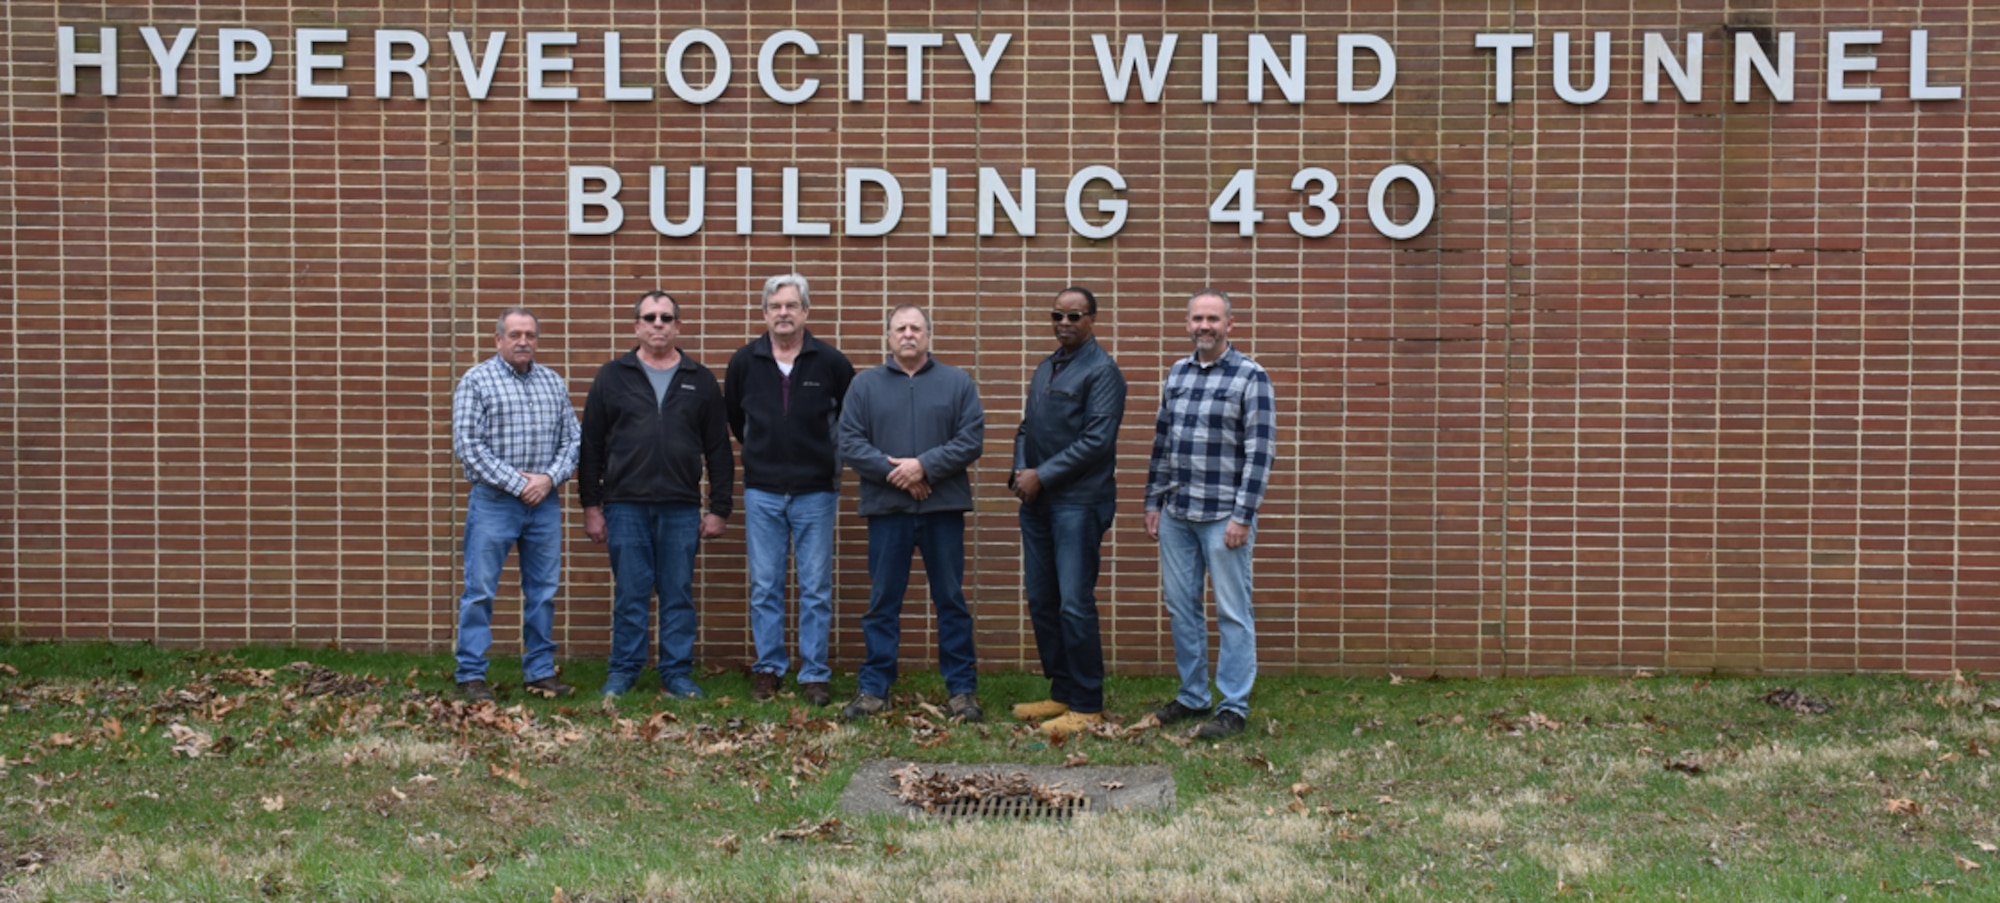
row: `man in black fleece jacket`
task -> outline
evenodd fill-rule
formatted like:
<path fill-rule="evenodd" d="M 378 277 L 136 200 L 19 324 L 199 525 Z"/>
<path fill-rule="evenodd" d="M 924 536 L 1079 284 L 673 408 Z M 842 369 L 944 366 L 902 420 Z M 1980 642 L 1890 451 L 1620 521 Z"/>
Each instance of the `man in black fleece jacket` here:
<path fill-rule="evenodd" d="M 589 540 L 607 544 L 615 579 L 612 649 L 604 695 L 613 697 L 630 691 L 648 658 L 651 601 L 656 589 L 660 600 L 658 673 L 663 693 L 695 699 L 704 694 L 690 676 L 697 623 L 692 594 L 692 574 L 700 540 L 720 537 L 731 510 L 734 474 L 722 393 L 712 372 L 674 347 L 679 333 L 679 304 L 663 291 L 643 294 L 634 308 L 638 348 L 602 366 L 594 379 L 585 406 L 578 484 Z M 701 512 L 701 482 L 704 465 L 709 485 L 708 512 Z"/>

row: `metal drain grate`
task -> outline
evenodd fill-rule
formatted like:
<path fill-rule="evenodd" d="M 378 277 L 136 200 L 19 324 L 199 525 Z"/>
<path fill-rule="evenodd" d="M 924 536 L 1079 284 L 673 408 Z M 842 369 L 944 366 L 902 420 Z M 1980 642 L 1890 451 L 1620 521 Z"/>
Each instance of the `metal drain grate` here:
<path fill-rule="evenodd" d="M 1006 796 L 960 800 L 940 805 L 924 814 L 929 817 L 943 819 L 967 819 L 976 818 L 1066 820 L 1090 810 L 1091 800 L 1086 796 L 1058 805 L 1048 805 L 1029 796 Z"/>

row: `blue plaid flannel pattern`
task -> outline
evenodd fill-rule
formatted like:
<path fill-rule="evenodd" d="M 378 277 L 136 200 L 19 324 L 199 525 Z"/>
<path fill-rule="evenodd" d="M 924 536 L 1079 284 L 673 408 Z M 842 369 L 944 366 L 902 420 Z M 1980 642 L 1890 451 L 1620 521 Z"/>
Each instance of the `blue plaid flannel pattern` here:
<path fill-rule="evenodd" d="M 1267 371 L 1231 346 L 1212 364 L 1202 365 L 1193 354 L 1173 364 L 1163 388 L 1148 473 L 1145 504 L 1148 511 L 1159 510 L 1184 521 L 1211 522 L 1226 518 L 1252 526 L 1265 493 L 1275 450 L 1275 398 Z"/>
<path fill-rule="evenodd" d="M 518 374 L 497 355 L 469 369 L 454 392 L 452 418 L 453 448 L 471 482 L 491 484 L 518 496 L 528 485 L 523 473 L 545 473 L 560 487 L 573 474 L 578 461 L 581 429 L 564 380 L 552 370 L 536 363 L 527 374 Z"/>

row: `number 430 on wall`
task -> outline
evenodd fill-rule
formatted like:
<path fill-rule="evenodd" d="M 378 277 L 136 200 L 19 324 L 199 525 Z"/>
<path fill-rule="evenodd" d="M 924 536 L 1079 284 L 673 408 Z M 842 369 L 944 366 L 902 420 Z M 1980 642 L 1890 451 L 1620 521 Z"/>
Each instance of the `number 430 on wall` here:
<path fill-rule="evenodd" d="M 1432 222 L 1436 209 L 1435 190 L 1427 173 L 1411 164 L 1394 164 L 1378 172 L 1369 186 L 1367 209 L 1370 222 L 1379 233 L 1396 241 L 1416 237 Z M 1298 171 L 1291 181 L 1292 190 L 1305 193 L 1302 198 L 1307 210 L 1291 212 L 1288 217 L 1292 230 L 1303 237 L 1316 238 L 1332 234 L 1340 224 L 1340 211 L 1332 202 L 1339 186 L 1337 176 L 1322 167 L 1309 167 Z M 1252 236 L 1265 215 L 1256 202 L 1255 170 L 1239 169 L 1217 194 L 1208 209 L 1210 223 L 1236 223 L 1240 236 Z M 1397 182 L 1406 182 L 1414 190 L 1415 210 L 1406 221 L 1398 223 L 1389 212 L 1389 195 Z"/>

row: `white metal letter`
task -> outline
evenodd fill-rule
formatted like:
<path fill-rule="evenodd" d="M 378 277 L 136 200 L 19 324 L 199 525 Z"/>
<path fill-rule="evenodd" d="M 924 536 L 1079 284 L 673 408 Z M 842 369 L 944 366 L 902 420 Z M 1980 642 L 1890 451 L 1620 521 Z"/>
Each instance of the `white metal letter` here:
<path fill-rule="evenodd" d="M 218 31 L 218 63 L 221 97 L 236 97 L 238 77 L 262 73 L 272 60 L 272 44 L 264 33 L 255 29 L 223 28 Z M 252 57 L 246 60 L 237 58 L 238 46 L 247 43 L 253 50 Z"/>
<path fill-rule="evenodd" d="M 887 170 L 869 167 L 857 167 L 846 170 L 845 199 L 845 234 L 855 236 L 878 236 L 890 234 L 900 222 L 903 208 L 903 194 L 899 181 Z M 882 217 L 871 223 L 865 222 L 861 218 L 863 207 L 863 193 L 868 183 L 880 187 L 884 196 Z"/>
<path fill-rule="evenodd" d="M 74 26 L 59 26 L 58 31 L 58 92 L 64 96 L 73 96 L 76 92 L 76 70 L 81 67 L 93 67 L 99 70 L 101 96 L 117 96 L 117 30 L 112 27 L 100 27 L 99 32 L 98 52 L 92 53 L 78 52 L 76 45 L 76 32 Z"/>
<path fill-rule="evenodd" d="M 463 32 L 452 31 L 448 35 L 461 78 L 466 85 L 468 96 L 475 100 L 483 100 L 489 95 L 497 69 L 497 65 L 505 39 L 505 31 L 490 32 L 482 59 L 475 68 L 469 43 Z"/>
<path fill-rule="evenodd" d="M 1393 87 L 1397 71 L 1396 57 L 1392 48 L 1384 39 L 1372 34 L 1341 34 L 1337 42 L 1337 101 L 1341 103 L 1365 104 L 1380 101 L 1388 95 Z M 1364 91 L 1354 88 L 1354 58 L 1356 49 L 1365 49 L 1377 58 L 1379 70 L 1378 79 L 1374 86 Z"/>
<path fill-rule="evenodd" d="M 194 41 L 197 31 L 195 27 L 183 27 L 178 33 L 171 49 L 166 47 L 157 28 L 143 25 L 140 30 L 160 71 L 161 95 L 169 97 L 178 96 L 178 70 Z"/>
<path fill-rule="evenodd" d="M 1138 73 L 1143 102 L 1156 105 L 1162 97 L 1165 79 L 1179 38 L 1177 33 L 1164 34 L 1157 57 L 1149 60 L 1146 55 L 1143 36 L 1137 34 L 1129 35 L 1126 40 L 1123 55 L 1114 69 L 1108 39 L 1102 34 L 1093 34 L 1091 38 L 1108 101 L 1121 104 L 1126 101 L 1134 72 Z"/>
<path fill-rule="evenodd" d="M 671 221 L 666 215 L 666 203 L 668 194 L 665 167 L 656 165 L 650 168 L 650 188 L 649 211 L 651 223 L 656 232 L 671 237 L 685 237 L 699 232 L 705 217 L 706 166 L 699 165 L 689 167 L 688 216 L 678 223 Z"/>
<path fill-rule="evenodd" d="M 994 234 L 994 210 L 996 202 L 1003 208 L 1018 235 L 1030 237 L 1036 235 L 1035 186 L 1036 169 L 1031 168 L 1021 169 L 1021 194 L 1019 200 L 1011 195 L 1006 184 L 994 168 L 981 167 L 979 178 L 978 216 L 977 235 L 990 236 Z"/>
<path fill-rule="evenodd" d="M 796 30 L 781 30 L 767 38 L 760 49 L 758 60 L 758 77 L 761 88 L 772 99 L 788 105 L 797 105 L 810 99 L 816 92 L 821 82 L 816 78 L 806 78 L 796 89 L 787 89 L 778 84 L 775 71 L 775 58 L 780 48 L 789 45 L 798 46 L 805 56 L 818 56 L 819 48 L 815 40 L 807 33 Z"/>
<path fill-rule="evenodd" d="M 955 38 L 974 75 L 974 101 L 980 103 L 990 103 L 992 99 L 992 76 L 996 70 L 1002 54 L 1011 41 L 1012 33 L 998 33 L 984 55 L 979 52 L 971 34 L 959 33 Z"/>
<path fill-rule="evenodd" d="M 1435 191 L 1426 173 L 1417 167 L 1409 164 L 1396 164 L 1383 169 L 1370 184 L 1368 206 L 1370 220 L 1378 231 L 1386 237 L 1399 240 L 1412 238 L 1420 234 L 1430 224 L 1435 212 Z M 1399 225 L 1390 219 L 1386 206 L 1386 194 L 1392 184 L 1399 180 L 1408 181 L 1418 194 L 1418 209 L 1407 223 Z"/>
<path fill-rule="evenodd" d="M 314 53 L 319 42 L 344 43 L 349 35 L 346 29 L 326 29 L 302 28 L 295 31 L 296 57 L 295 75 L 297 96 L 304 98 L 346 98 L 349 90 L 345 84 L 321 85 L 314 83 L 313 74 L 320 69 L 341 69 L 344 65 L 344 58 L 340 55 Z"/>
<path fill-rule="evenodd" d="M 752 235 L 753 169 L 749 167 L 739 167 L 735 169 L 736 235 Z"/>
<path fill-rule="evenodd" d="M 625 212 L 615 199 L 622 187 L 622 179 L 614 169 L 608 167 L 572 165 L 569 170 L 568 189 L 568 233 L 574 235 L 602 235 L 615 233 L 622 225 Z M 603 219 L 592 222 L 585 219 L 586 207 L 594 207 L 605 212 Z M 592 181 L 601 182 L 604 187 L 598 191 L 587 191 L 587 184 Z"/>
<path fill-rule="evenodd" d="M 1202 36 L 1202 69 L 1201 98 L 1204 103 L 1213 104 L 1219 101 L 1219 36 L 1213 33 L 1207 33 Z"/>
<path fill-rule="evenodd" d="M 848 48 L 845 61 L 845 76 L 846 98 L 849 102 L 861 102 L 864 98 L 864 36 L 860 33 L 850 33 L 847 37 Z"/>
<path fill-rule="evenodd" d="M 1482 33 L 1475 36 L 1475 47 L 1495 50 L 1494 103 L 1507 104 L 1512 102 L 1514 90 L 1513 54 L 1515 50 L 1530 49 L 1533 45 L 1533 36 L 1528 34 L 1506 33 Z"/>
<path fill-rule="evenodd" d="M 1570 59 L 1570 38 L 1568 32 L 1557 32 L 1554 37 L 1554 85 L 1558 95 L 1570 104 L 1581 105 L 1595 103 L 1607 94 L 1609 87 L 1610 57 L 1610 33 L 1606 31 L 1593 32 L 1593 74 L 1590 88 L 1580 91 L 1572 87 L 1572 67 Z"/>
<path fill-rule="evenodd" d="M 1911 32 L 1910 97 L 1914 100 L 1949 100 L 1961 98 L 1962 89 L 1958 86 L 1944 86 L 1932 87 L 1929 83 L 1928 61 L 1929 51 L 1927 29 L 1916 29 Z"/>
<path fill-rule="evenodd" d="M 1658 33 L 1649 32 L 1644 35 L 1644 70 L 1642 96 L 1643 102 L 1656 103 L 1659 99 L 1660 75 L 1663 68 L 1675 86 L 1684 102 L 1697 103 L 1702 100 L 1702 62 L 1704 35 L 1700 32 L 1691 32 L 1686 35 L 1686 64 L 1685 69 L 1674 55 L 1664 36 Z"/>
<path fill-rule="evenodd" d="M 831 234 L 831 225 L 825 222 L 805 222 L 800 220 L 800 198 L 799 169 L 795 167 L 785 167 L 782 172 L 782 198 L 781 233 L 785 235 L 822 236 Z"/>
<path fill-rule="evenodd" d="M 565 56 L 547 57 L 547 48 L 574 46 L 579 42 L 576 32 L 529 32 L 526 39 L 526 57 L 525 66 L 527 71 L 526 98 L 530 100 L 576 100 L 580 94 L 574 86 L 546 86 L 544 77 L 547 73 L 573 71 L 574 59 Z"/>
<path fill-rule="evenodd" d="M 670 45 L 663 64 L 666 77 L 674 94 L 687 103 L 701 105 L 714 101 L 724 92 L 731 73 L 731 59 L 726 44 L 712 31 L 705 29 L 690 29 L 680 33 Z M 714 72 L 709 83 L 697 92 L 687 81 L 683 59 L 690 47 L 698 42 L 714 56 Z"/>
<path fill-rule="evenodd" d="M 1096 205 L 1098 212 L 1111 214 L 1111 219 L 1101 226 L 1085 221 L 1081 207 L 1082 197 L 1086 185 L 1093 181 L 1103 181 L 1109 184 L 1112 190 L 1121 192 L 1127 189 L 1127 183 L 1116 169 L 1103 165 L 1093 165 L 1084 168 L 1074 175 L 1067 188 L 1065 198 L 1065 213 L 1072 230 L 1083 237 L 1095 240 L 1109 239 L 1123 228 L 1129 212 L 1129 200 L 1113 197 L 1100 199 Z"/>
<path fill-rule="evenodd" d="M 1292 35 L 1290 41 L 1290 66 L 1279 59 L 1269 40 L 1261 32 L 1249 35 L 1248 93 L 1247 101 L 1254 104 L 1262 103 L 1264 98 L 1264 77 L 1267 72 L 1278 84 L 1287 101 L 1295 105 L 1302 104 L 1305 99 L 1305 36 L 1301 34 Z"/>
<path fill-rule="evenodd" d="M 944 41 L 943 35 L 934 33 L 907 33 L 893 32 L 885 35 L 885 42 L 889 47 L 905 49 L 907 57 L 906 70 L 906 100 L 913 103 L 922 101 L 923 77 L 923 49 L 941 47 Z"/>
<path fill-rule="evenodd" d="M 930 235 L 935 236 L 948 235 L 947 199 L 948 168 L 936 167 L 931 170 L 930 191 Z"/>
<path fill-rule="evenodd" d="M 1734 102 L 1747 103 L 1750 99 L 1750 74 L 1753 67 L 1776 101 L 1788 103 L 1795 99 L 1795 86 L 1796 36 L 1794 32 L 1779 32 L 1779 61 L 1774 68 L 1754 34 L 1739 31 L 1736 35 L 1735 53 Z"/>
<path fill-rule="evenodd" d="M 622 35 L 616 31 L 609 31 L 604 34 L 605 47 L 603 69 L 605 99 L 611 101 L 649 101 L 655 95 L 651 86 L 627 86 L 622 83 Z"/>
<path fill-rule="evenodd" d="M 1878 65 L 1875 56 L 1850 56 L 1850 48 L 1856 46 L 1878 45 L 1882 43 L 1883 33 L 1878 30 L 1862 31 L 1839 31 L 1828 34 L 1827 101 L 1875 101 L 1881 98 L 1881 90 L 1875 87 L 1848 87 L 1845 83 L 1846 73 L 1874 71 Z"/>
<path fill-rule="evenodd" d="M 431 50 L 430 42 L 423 33 L 407 30 L 383 29 L 375 32 L 375 74 L 374 97 L 387 98 L 392 96 L 392 77 L 399 74 L 407 76 L 411 80 L 413 98 L 426 100 L 429 96 L 427 72 L 423 69 Z M 401 59 L 394 57 L 394 49 L 399 46 L 409 48 L 412 55 Z"/>

